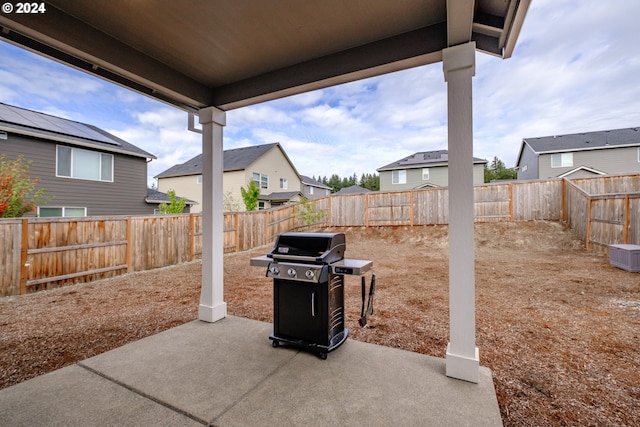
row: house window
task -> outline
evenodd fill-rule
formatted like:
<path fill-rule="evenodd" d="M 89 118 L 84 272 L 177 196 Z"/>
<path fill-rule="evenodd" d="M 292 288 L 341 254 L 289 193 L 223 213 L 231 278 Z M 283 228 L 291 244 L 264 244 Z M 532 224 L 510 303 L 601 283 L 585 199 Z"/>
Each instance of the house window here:
<path fill-rule="evenodd" d="M 197 184 L 202 184 L 203 180 L 203 176 L 201 175 L 197 175 Z"/>
<path fill-rule="evenodd" d="M 422 171 L 422 180 L 427 181 L 430 179 L 429 176 L 429 168 L 423 168 Z"/>
<path fill-rule="evenodd" d="M 406 170 L 395 170 L 393 171 L 392 172 L 392 184 L 406 184 Z"/>
<path fill-rule="evenodd" d="M 573 167 L 573 153 L 559 153 L 555 154 L 552 154 L 551 159 L 551 168 L 569 167 Z"/>
<path fill-rule="evenodd" d="M 252 176 L 253 181 L 257 183 L 255 184 L 260 188 L 264 189 L 268 189 L 268 175 L 264 175 L 257 173 L 253 173 Z"/>
<path fill-rule="evenodd" d="M 113 182 L 113 155 L 99 152 L 72 147 L 62 146 L 57 146 L 56 176 L 61 177 L 109 182 Z"/>
<path fill-rule="evenodd" d="M 308 194 L 311 195 L 315 194 L 314 193 L 314 187 L 310 186 L 309 185 L 309 190 Z"/>
<path fill-rule="evenodd" d="M 280 188 L 283 189 L 288 189 L 288 180 L 283 178 L 280 178 Z"/>
<path fill-rule="evenodd" d="M 86 217 L 86 207 L 38 207 L 38 211 L 37 213 L 39 217 Z"/>
<path fill-rule="evenodd" d="M 638 148 L 637 151 L 637 159 L 639 163 L 640 161 L 640 148 Z"/>
<path fill-rule="evenodd" d="M 265 210 L 266 208 L 266 202 L 264 201 L 258 201 L 258 210 Z"/>

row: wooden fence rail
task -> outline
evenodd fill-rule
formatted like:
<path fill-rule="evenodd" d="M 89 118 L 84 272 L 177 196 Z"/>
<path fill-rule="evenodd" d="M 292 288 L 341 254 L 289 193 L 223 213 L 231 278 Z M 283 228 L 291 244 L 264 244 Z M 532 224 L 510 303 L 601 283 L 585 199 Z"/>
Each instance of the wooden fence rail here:
<path fill-rule="evenodd" d="M 22 294 L 79 282 L 101 279 L 133 271 L 139 271 L 187 262 L 198 258 L 202 252 L 202 223 L 200 214 L 71 218 L 29 218 L 0 220 L 0 296 Z M 627 243 L 640 244 L 640 175 L 572 180 L 560 179 L 499 183 L 476 186 L 474 190 L 474 208 L 476 222 L 542 220 L 565 221 L 590 249 L 605 250 L 611 243 Z M 403 226 L 447 224 L 449 196 L 447 187 L 400 192 L 372 193 L 328 197 L 312 201 L 314 210 L 325 214 L 314 226 L 352 227 Z M 280 232 L 299 229 L 308 225 L 296 217 L 299 205 L 289 205 L 265 211 L 226 213 L 224 217 L 224 252 L 235 252 L 271 244 Z"/>

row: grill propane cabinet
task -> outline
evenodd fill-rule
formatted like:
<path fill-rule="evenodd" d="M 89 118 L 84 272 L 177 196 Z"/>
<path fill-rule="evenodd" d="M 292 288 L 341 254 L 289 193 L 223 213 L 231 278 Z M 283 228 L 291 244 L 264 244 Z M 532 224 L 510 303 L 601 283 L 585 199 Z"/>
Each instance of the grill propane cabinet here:
<path fill-rule="evenodd" d="M 327 353 L 338 347 L 347 339 L 348 331 L 345 327 L 344 306 L 344 275 L 364 275 L 372 266 L 372 261 L 344 259 L 346 246 L 344 233 L 298 233 L 291 232 L 279 234 L 273 248 L 266 256 L 252 258 L 250 265 L 267 267 L 266 276 L 273 278 L 274 294 L 274 331 L 269 337 L 274 347 L 284 344 L 301 348 L 317 354 L 321 359 L 326 359 Z"/>

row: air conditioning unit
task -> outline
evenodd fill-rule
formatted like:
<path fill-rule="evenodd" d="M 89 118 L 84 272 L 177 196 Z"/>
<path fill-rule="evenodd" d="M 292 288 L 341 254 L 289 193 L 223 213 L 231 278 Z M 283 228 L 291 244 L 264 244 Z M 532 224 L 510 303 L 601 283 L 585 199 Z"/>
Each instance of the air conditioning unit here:
<path fill-rule="evenodd" d="M 610 264 L 614 266 L 630 272 L 640 272 L 640 245 L 624 244 L 617 244 L 615 245 L 609 245 L 610 259 Z"/>

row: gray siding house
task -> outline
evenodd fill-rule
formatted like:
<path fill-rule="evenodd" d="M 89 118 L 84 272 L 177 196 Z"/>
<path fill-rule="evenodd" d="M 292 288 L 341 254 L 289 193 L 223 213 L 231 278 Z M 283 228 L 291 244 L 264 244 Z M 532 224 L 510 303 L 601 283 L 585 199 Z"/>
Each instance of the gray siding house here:
<path fill-rule="evenodd" d="M 312 199 L 325 197 L 331 195 L 331 188 L 321 182 L 307 176 L 300 175 L 301 183 L 301 191 L 304 196 L 308 199 Z"/>
<path fill-rule="evenodd" d="M 401 191 L 422 188 L 448 186 L 448 150 L 439 150 L 435 151 L 421 152 L 416 153 L 377 169 L 380 175 L 380 191 Z M 473 157 L 473 169 L 474 185 L 478 185 L 484 183 L 484 166 L 488 160 Z"/>
<path fill-rule="evenodd" d="M 139 214 L 152 214 L 158 203 L 147 203 L 147 161 L 157 158 L 151 154 L 94 126 L 0 103 L 0 151 L 13 160 L 20 155 L 31 162 L 31 176 L 40 180 L 38 188 L 46 188 L 46 196 L 54 196 L 45 206 L 38 206 L 38 216 L 81 216 Z"/>
<path fill-rule="evenodd" d="M 516 166 L 519 180 L 542 179 L 557 177 L 565 177 L 578 178 L 600 175 L 611 175 L 633 173 L 640 173 L 640 127 L 623 129 L 572 134 L 523 139 L 518 156 Z"/>

